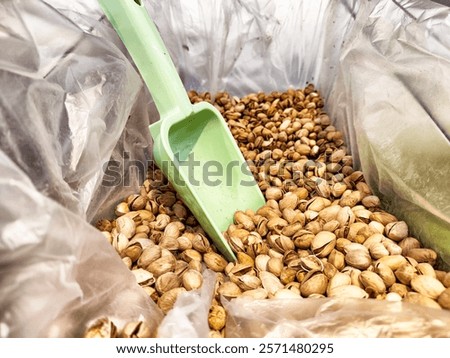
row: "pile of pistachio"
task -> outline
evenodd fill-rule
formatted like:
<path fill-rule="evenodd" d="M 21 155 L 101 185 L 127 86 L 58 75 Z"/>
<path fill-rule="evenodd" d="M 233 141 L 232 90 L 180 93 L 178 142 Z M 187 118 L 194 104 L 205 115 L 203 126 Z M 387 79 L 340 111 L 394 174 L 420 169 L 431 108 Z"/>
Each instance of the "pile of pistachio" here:
<path fill-rule="evenodd" d="M 307 88 L 280 92 L 250 94 L 242 98 L 233 97 L 226 93 L 218 93 L 213 102 L 209 93 L 189 92 L 192 103 L 207 100 L 214 104 L 224 116 L 230 129 L 266 198 L 266 204 L 255 212 L 250 210 L 236 212 L 232 223 L 224 234 L 237 257 L 237 262 L 228 262 L 219 254 L 195 219 L 158 169 L 151 169 L 139 193 L 130 196 L 116 206 L 117 218 L 100 220 L 97 225 L 152 300 L 166 313 L 171 309 L 180 293 L 200 288 L 203 281 L 202 271 L 207 268 L 217 272 L 215 291 L 208 319 L 211 337 L 225 336 L 226 312 L 220 300 L 243 296 L 255 299 L 345 297 L 411 302 L 438 309 L 450 309 L 450 273 L 434 269 L 438 255 L 431 249 L 423 248 L 418 240 L 410 236 L 407 224 L 381 209 L 379 200 L 366 183 L 362 172 L 355 170 L 341 133 L 332 125 L 330 119 L 322 109 L 324 101 L 311 83 Z"/>

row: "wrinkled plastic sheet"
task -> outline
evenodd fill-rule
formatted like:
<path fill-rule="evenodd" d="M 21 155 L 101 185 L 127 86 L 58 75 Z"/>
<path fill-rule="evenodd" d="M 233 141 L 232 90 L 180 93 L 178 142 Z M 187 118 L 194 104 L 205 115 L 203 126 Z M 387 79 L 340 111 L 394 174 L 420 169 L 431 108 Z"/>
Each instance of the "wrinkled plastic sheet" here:
<path fill-rule="evenodd" d="M 137 161 L 146 162 L 149 152 L 148 123 L 157 120 L 157 114 L 123 46 L 93 0 L 65 2 L 58 0 L 40 1 L 3 1 L 0 6 L 2 48 L 12 49 L 0 53 L 0 84 L 9 90 L 0 92 L 0 165 L 1 169 L 0 194 L 4 199 L 0 224 L 0 336 L 78 336 L 90 321 L 107 314 L 117 322 L 146 318 L 155 328 L 162 320 L 161 312 L 145 297 L 113 250 L 89 223 L 100 217 L 109 217 L 117 201 L 136 190 L 143 176 L 128 169 Z M 326 99 L 327 109 L 339 128 L 344 131 L 349 148 L 372 187 L 383 199 L 384 206 L 407 222 L 424 244 L 437 250 L 444 263 L 449 263 L 449 190 L 446 184 L 449 172 L 448 114 L 449 40 L 449 9 L 431 2 L 413 1 L 276 1 L 270 0 L 228 1 L 194 0 L 187 3 L 176 0 L 160 1 L 152 0 L 145 3 L 162 34 L 186 87 L 202 91 L 226 90 L 239 96 L 258 91 L 282 90 L 314 82 Z M 328 322 L 330 312 L 348 312 L 347 306 L 326 305 L 315 307 L 320 301 L 305 299 L 296 304 L 319 314 L 285 321 L 278 301 L 265 301 L 263 309 L 251 317 L 241 312 L 248 304 L 238 300 L 229 303 L 228 335 L 247 337 L 258 323 L 270 322 L 268 331 L 258 331 L 260 336 L 293 336 L 322 334 L 311 329 L 315 319 L 319 323 Z M 187 337 L 179 322 L 189 322 L 189 336 L 205 337 L 207 333 L 206 319 L 210 297 L 207 278 L 204 289 L 182 297 L 160 326 L 159 336 Z M 104 185 L 104 164 L 110 160 L 121 166 L 118 185 Z M 440 333 L 448 332 L 448 322 L 440 310 L 421 314 L 429 323 L 442 316 Z M 391 303 L 363 301 L 358 312 L 370 310 L 377 304 L 380 312 Z M 388 311 L 402 320 L 413 311 L 395 304 L 397 311 Z M 310 320 L 307 328 L 299 328 L 299 321 Z M 361 314 L 361 322 L 377 318 Z M 272 310 L 280 313 L 278 319 L 273 319 Z M 439 325 L 427 325 L 435 333 Z"/>
<path fill-rule="evenodd" d="M 325 298 L 321 299 L 293 299 L 253 300 L 239 298 L 231 302 L 224 301 L 228 316 L 226 327 L 226 336 L 230 338 L 319 338 L 323 337 L 346 338 L 436 338 L 450 337 L 450 312 L 401 302 L 391 302 L 374 300 Z"/>
<path fill-rule="evenodd" d="M 124 153 L 128 153 L 127 161 L 144 161 L 148 153 L 149 140 L 145 135 L 148 122 L 147 99 L 140 78 L 129 61 L 113 42 L 119 42 L 115 36 L 110 40 L 90 35 L 44 1 L 1 1 L 0 6 L 0 47 L 5 50 L 0 53 L 0 195 L 0 337 L 80 336 L 90 321 L 107 314 L 118 323 L 146 318 L 155 331 L 162 317 L 161 313 L 135 282 L 132 275 L 99 231 L 90 226 L 90 220 L 106 206 L 111 212 L 116 201 L 131 190 L 136 189 L 146 173 L 128 173 Z M 104 166 L 111 158 L 122 164 L 120 182 L 113 185 L 104 182 Z"/>

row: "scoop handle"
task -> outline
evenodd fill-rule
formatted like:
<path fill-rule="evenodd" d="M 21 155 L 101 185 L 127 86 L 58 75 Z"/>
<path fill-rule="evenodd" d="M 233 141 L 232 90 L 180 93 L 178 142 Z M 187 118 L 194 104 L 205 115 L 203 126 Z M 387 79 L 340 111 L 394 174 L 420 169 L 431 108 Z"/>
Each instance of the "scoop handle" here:
<path fill-rule="evenodd" d="M 192 111 L 192 107 L 183 84 L 159 33 L 151 18 L 149 17 L 142 0 L 98 0 L 103 11 L 123 42 L 140 72 L 154 100 L 161 119 L 173 116 L 187 117 Z"/>

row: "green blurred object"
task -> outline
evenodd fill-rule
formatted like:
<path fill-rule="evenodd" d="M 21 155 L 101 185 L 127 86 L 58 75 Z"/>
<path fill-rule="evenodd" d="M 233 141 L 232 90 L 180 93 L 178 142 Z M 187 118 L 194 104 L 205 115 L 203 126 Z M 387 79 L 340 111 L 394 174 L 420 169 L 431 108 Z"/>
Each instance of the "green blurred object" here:
<path fill-rule="evenodd" d="M 265 204 L 264 198 L 228 128 L 220 112 L 211 104 L 204 102 L 192 105 L 187 95 L 186 91 L 159 33 L 141 1 L 137 0 L 99 0 L 100 5 L 128 50 L 140 72 L 154 100 L 160 115 L 160 120 L 149 127 L 154 140 L 153 153 L 155 161 L 167 177 L 221 253 L 229 260 L 234 261 L 235 257 L 230 247 L 222 234 L 232 222 L 235 210 L 257 209 Z"/>

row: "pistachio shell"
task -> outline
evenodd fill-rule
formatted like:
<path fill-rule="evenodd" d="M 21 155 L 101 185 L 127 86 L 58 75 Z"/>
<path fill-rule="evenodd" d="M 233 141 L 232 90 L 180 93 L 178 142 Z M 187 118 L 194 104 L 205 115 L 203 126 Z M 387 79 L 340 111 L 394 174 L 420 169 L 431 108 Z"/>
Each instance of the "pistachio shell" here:
<path fill-rule="evenodd" d="M 174 288 L 180 287 L 181 285 L 181 280 L 177 274 L 173 272 L 166 272 L 157 278 L 155 285 L 155 289 L 157 290 L 159 294 L 162 294 Z"/>
<path fill-rule="evenodd" d="M 178 287 L 166 292 L 158 299 L 158 304 L 159 308 L 164 312 L 162 313 L 167 314 L 173 307 L 179 295 L 186 291 L 184 287 Z"/>
<path fill-rule="evenodd" d="M 225 282 L 219 286 L 218 291 L 218 293 L 228 299 L 232 298 L 236 298 L 242 294 L 242 292 L 238 285 L 233 282 L 229 281 Z"/>
<path fill-rule="evenodd" d="M 377 263 L 374 269 L 375 273 L 379 275 L 383 281 L 386 287 L 391 287 L 396 282 L 396 278 L 394 273 L 390 267 L 381 263 Z"/>
<path fill-rule="evenodd" d="M 284 288 L 284 286 L 281 282 L 278 277 L 271 273 L 266 271 L 263 271 L 259 273 L 259 277 L 262 283 L 263 288 L 268 292 L 268 294 L 273 296 L 276 292 L 278 290 Z"/>
<path fill-rule="evenodd" d="M 304 278 L 306 279 L 301 283 L 300 290 L 302 297 L 308 297 L 312 294 L 325 294 L 328 284 L 328 278 L 322 273 L 316 272 L 309 276 Z"/>
<path fill-rule="evenodd" d="M 437 299 L 441 293 L 445 291 L 444 285 L 437 279 L 430 276 L 419 275 L 412 278 L 411 283 L 410 282 L 412 288 L 417 292 L 425 296 L 433 299 Z"/>
<path fill-rule="evenodd" d="M 391 256 L 386 256 L 381 258 L 376 261 L 376 265 L 378 263 L 380 263 L 388 266 L 394 271 L 401 267 L 402 266 L 407 263 L 407 262 L 406 258 L 400 255 L 389 255 Z"/>
<path fill-rule="evenodd" d="M 345 256 L 345 262 L 349 265 L 358 269 L 363 270 L 367 269 L 371 264 L 372 260 L 369 253 L 365 250 L 350 250 Z"/>
<path fill-rule="evenodd" d="M 212 305 L 210 308 L 208 315 L 208 321 L 209 327 L 213 330 L 219 331 L 225 327 L 226 321 L 226 317 L 227 317 L 225 309 L 221 306 L 217 305 Z"/>
<path fill-rule="evenodd" d="M 325 231 L 317 233 L 311 243 L 311 251 L 319 257 L 327 257 L 334 248 L 336 244 L 336 235 L 333 233 Z"/>
<path fill-rule="evenodd" d="M 343 286 L 338 286 L 331 289 L 329 293 L 329 297 L 350 298 L 368 298 L 369 296 L 364 290 L 359 287 L 351 285 L 341 285 Z"/>
<path fill-rule="evenodd" d="M 417 271 L 413 266 L 409 264 L 404 264 L 406 265 L 403 265 L 394 272 L 396 277 L 397 277 L 398 281 L 406 285 L 409 285 L 412 279 L 416 276 L 417 276 Z"/>
<path fill-rule="evenodd" d="M 422 262 L 428 263 L 433 266 L 436 262 L 437 258 L 437 256 L 436 252 L 430 249 L 422 248 L 414 248 L 407 251 L 407 256 L 412 258 L 416 260 L 419 263 L 424 263 Z"/>
<path fill-rule="evenodd" d="M 383 294 L 386 290 L 386 286 L 383 281 L 381 277 L 374 272 L 370 271 L 364 271 L 359 275 L 359 279 L 365 289 L 366 292 L 373 297 L 375 297 L 380 294 Z"/>
<path fill-rule="evenodd" d="M 407 224 L 403 221 L 398 221 L 396 222 L 391 222 L 387 224 L 386 223 L 385 230 L 386 236 L 391 239 L 398 242 L 407 237 L 408 235 L 408 228 Z"/>
<path fill-rule="evenodd" d="M 182 284 L 185 289 L 189 291 L 192 290 L 198 289 L 202 286 L 203 282 L 203 277 L 201 273 L 199 271 L 191 269 L 187 269 L 182 276 Z M 194 262 L 199 262 L 197 261 L 191 261 Z"/>
<path fill-rule="evenodd" d="M 438 302 L 440 306 L 446 309 L 450 309 L 450 288 L 447 288 L 440 294 L 438 298 Z"/>

